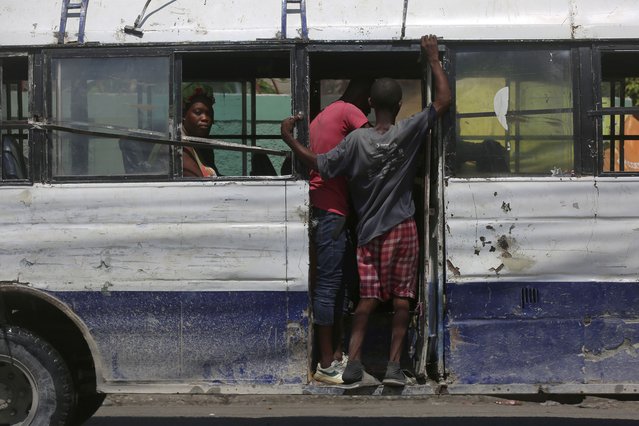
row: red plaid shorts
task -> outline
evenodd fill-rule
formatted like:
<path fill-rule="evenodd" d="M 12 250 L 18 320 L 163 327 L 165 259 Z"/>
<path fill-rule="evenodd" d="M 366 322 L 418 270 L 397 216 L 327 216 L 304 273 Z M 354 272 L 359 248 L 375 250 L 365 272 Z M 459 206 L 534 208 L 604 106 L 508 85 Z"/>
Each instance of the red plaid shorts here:
<path fill-rule="evenodd" d="M 417 278 L 418 254 L 419 250 L 417 230 L 413 218 L 409 218 L 392 228 L 384 234 L 377 237 L 366 244 L 357 248 L 358 269 L 360 277 L 360 298 L 375 298 L 385 302 L 393 297 L 415 298 Z"/>

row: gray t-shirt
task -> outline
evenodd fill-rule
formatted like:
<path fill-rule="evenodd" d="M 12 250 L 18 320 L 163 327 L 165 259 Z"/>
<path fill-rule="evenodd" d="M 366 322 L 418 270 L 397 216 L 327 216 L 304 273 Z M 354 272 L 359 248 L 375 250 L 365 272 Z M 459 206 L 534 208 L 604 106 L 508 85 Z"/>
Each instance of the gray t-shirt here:
<path fill-rule="evenodd" d="M 413 185 L 416 172 L 419 148 L 436 119 L 436 110 L 430 105 L 421 112 L 397 123 L 384 134 L 380 134 L 373 128 L 361 128 L 353 131 L 333 150 L 317 156 L 318 169 L 323 179 L 329 179 L 343 174 L 348 178 L 350 193 L 358 218 L 357 232 L 358 236 L 358 245 L 364 245 L 376 237 L 383 234 L 406 219 L 413 216 L 415 210 L 412 194 Z"/>

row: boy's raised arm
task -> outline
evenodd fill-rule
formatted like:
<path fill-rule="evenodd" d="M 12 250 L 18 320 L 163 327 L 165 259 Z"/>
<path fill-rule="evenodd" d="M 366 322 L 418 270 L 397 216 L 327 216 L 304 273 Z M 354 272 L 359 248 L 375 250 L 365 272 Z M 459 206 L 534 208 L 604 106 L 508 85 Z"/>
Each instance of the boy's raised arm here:
<path fill-rule="evenodd" d="M 291 149 L 297 158 L 307 167 L 311 169 L 318 170 L 316 154 L 296 140 L 293 135 L 293 130 L 296 123 L 302 119 L 302 115 L 298 115 L 292 116 L 285 119 L 281 122 L 281 135 L 283 140 Z"/>
<path fill-rule="evenodd" d="M 439 55 L 437 43 L 437 37 L 434 35 L 428 35 L 421 38 L 422 55 L 426 57 L 431 69 L 435 86 L 435 100 L 433 101 L 433 105 L 439 117 L 447 111 L 451 103 L 452 97 L 447 78 L 439 61 Z"/>

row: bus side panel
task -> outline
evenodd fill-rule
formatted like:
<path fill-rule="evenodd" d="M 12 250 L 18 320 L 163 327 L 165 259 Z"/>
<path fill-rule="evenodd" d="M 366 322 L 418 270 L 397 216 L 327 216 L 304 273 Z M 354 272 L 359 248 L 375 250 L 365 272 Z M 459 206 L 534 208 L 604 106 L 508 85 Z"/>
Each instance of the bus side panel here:
<path fill-rule="evenodd" d="M 446 262 L 447 270 L 445 320 L 445 365 L 452 383 L 512 384 L 593 383 L 599 384 L 639 383 L 639 277 L 639 241 L 634 234 L 639 227 L 639 217 L 629 204 L 619 201 L 639 197 L 639 187 L 631 180 L 581 179 L 514 179 L 510 181 L 450 180 L 446 189 Z"/>
<path fill-rule="evenodd" d="M 447 367 L 456 380 L 465 383 L 501 384 L 508 383 L 635 383 L 639 380 L 639 354 L 637 350 L 639 339 L 639 285 L 626 283 L 510 282 L 494 282 L 448 283 L 446 295 L 449 308 L 446 324 Z"/>
<path fill-rule="evenodd" d="M 307 381 L 308 292 L 308 183 L 282 180 L 220 181 L 199 182 L 63 184 L 16 188 L 0 187 L 0 224 L 4 232 L 0 245 L 0 280 L 44 289 L 67 303 L 87 326 L 101 353 L 102 379 L 107 383 L 191 383 L 298 384 Z"/>
<path fill-rule="evenodd" d="M 104 378 L 107 382 L 164 381 L 212 382 L 238 384 L 247 383 L 254 384 L 301 383 L 306 380 L 306 349 L 305 336 L 308 325 L 306 312 L 308 297 L 305 292 L 260 292 L 256 291 L 238 292 L 132 292 L 65 292 L 55 294 L 68 304 L 85 322 L 99 346 L 105 365 Z"/>

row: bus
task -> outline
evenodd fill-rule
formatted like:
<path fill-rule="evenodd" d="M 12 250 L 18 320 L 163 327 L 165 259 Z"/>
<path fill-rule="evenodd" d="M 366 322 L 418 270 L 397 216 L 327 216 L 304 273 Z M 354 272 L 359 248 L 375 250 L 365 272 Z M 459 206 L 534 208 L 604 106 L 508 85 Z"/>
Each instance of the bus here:
<path fill-rule="evenodd" d="M 0 172 L 0 383 L 0 424 L 80 424 L 98 409 L 107 393 L 302 394 L 514 394 L 637 394 L 639 390 L 639 215 L 633 205 L 639 198 L 639 135 L 633 120 L 639 119 L 639 9 L 625 1 L 564 1 L 458 0 L 442 3 L 380 0 L 307 2 L 303 0 L 170 1 L 5 0 L 0 7 Z M 296 129 L 299 140 L 308 144 L 309 121 L 355 77 L 393 77 L 405 91 L 401 118 L 423 109 L 432 97 L 431 77 L 420 65 L 420 36 L 438 34 L 441 60 L 453 91 L 453 105 L 424 146 L 420 171 L 414 185 L 420 241 L 420 281 L 401 364 L 416 374 L 419 384 L 392 391 L 381 386 L 350 391 L 313 382 L 316 356 L 309 290 L 314 284 L 307 174 L 280 139 L 279 122 L 298 111 L 305 117 Z M 205 83 L 215 91 L 215 119 L 210 140 L 180 135 L 183 86 Z M 369 328 L 363 362 L 373 375 L 384 373 L 391 310 L 383 305 Z M 214 148 L 220 176 L 202 179 L 182 176 L 182 152 L 187 146 Z"/>

